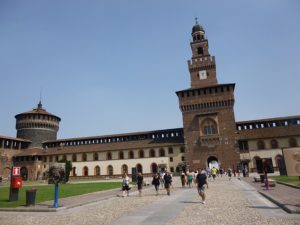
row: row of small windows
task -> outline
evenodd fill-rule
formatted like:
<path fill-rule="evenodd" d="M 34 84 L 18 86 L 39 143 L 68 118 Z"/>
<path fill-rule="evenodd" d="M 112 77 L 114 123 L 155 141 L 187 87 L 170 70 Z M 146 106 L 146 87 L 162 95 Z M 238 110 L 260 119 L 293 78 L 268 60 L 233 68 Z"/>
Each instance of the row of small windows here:
<path fill-rule="evenodd" d="M 289 138 L 288 144 L 289 142 L 289 147 L 297 147 L 298 145 L 297 140 L 294 138 Z M 265 142 L 261 140 L 257 142 L 257 148 L 260 150 L 267 148 L 265 146 Z M 270 142 L 271 148 L 278 148 L 278 144 L 277 140 L 271 140 Z"/>
<path fill-rule="evenodd" d="M 278 121 L 273 122 L 273 121 L 268 122 L 264 122 L 249 124 L 242 124 L 237 126 L 237 129 L 240 130 L 247 130 L 265 128 L 271 128 L 285 126 L 300 125 L 300 119 L 294 119 L 290 120 L 286 120 Z"/>
<path fill-rule="evenodd" d="M 226 107 L 231 106 L 234 104 L 234 100 L 229 100 L 225 101 L 211 102 L 198 104 L 186 105 L 181 106 L 181 110 L 184 111 L 190 111 L 203 109 L 210 108 Z"/>
<path fill-rule="evenodd" d="M 149 139 L 154 139 L 175 138 L 179 138 L 183 137 L 183 131 L 181 130 L 176 130 L 178 131 L 166 132 L 162 132 L 150 134 L 140 135 L 136 135 L 121 137 L 114 137 L 108 138 L 92 139 L 86 140 L 70 141 L 58 142 L 46 144 L 46 147 L 53 147 L 74 146 L 83 145 L 94 144 L 98 144 L 109 143 L 120 142 L 135 141 Z"/>
<path fill-rule="evenodd" d="M 2 139 L 4 140 L 0 140 L 0 148 L 16 149 L 22 149 L 27 148 L 29 144 L 25 142 L 21 142 L 13 140 L 8 140 Z"/>
<path fill-rule="evenodd" d="M 112 165 L 108 165 L 106 169 L 106 174 L 110 176 L 114 175 L 114 169 Z M 101 174 L 100 166 L 95 166 L 94 169 L 94 175 L 96 176 L 100 176 Z M 83 177 L 84 176 L 89 176 L 89 168 L 86 166 L 84 166 L 82 170 Z M 121 166 L 121 174 L 128 173 L 128 166 L 125 164 Z M 142 173 L 143 169 L 143 168 L 141 164 L 137 164 L 136 167 L 138 171 Z M 76 176 L 76 167 L 73 167 L 72 170 L 73 176 Z"/>
<path fill-rule="evenodd" d="M 248 141 L 240 141 L 238 142 L 239 146 L 239 149 L 242 150 L 249 150 Z M 298 143 L 296 139 L 294 138 L 289 138 L 288 143 L 289 147 L 297 147 L 298 145 Z M 275 149 L 279 148 L 279 145 L 277 140 L 273 139 L 269 141 L 271 149 Z M 257 143 L 257 149 L 261 150 L 266 149 L 265 141 L 261 140 L 260 139 Z"/>
<path fill-rule="evenodd" d="M 159 149 L 158 156 L 161 157 L 165 157 L 166 155 L 165 150 L 163 149 Z M 133 159 L 135 158 L 135 154 L 134 151 L 129 151 L 128 155 L 128 159 Z M 144 158 L 145 156 L 144 150 L 140 150 L 139 152 L 138 150 L 138 158 Z M 151 149 L 149 152 L 149 157 L 156 157 L 156 153 L 154 149 Z M 107 152 L 106 155 L 106 160 L 111 160 L 113 159 L 112 154 L 111 152 Z M 125 159 L 123 150 L 118 153 L 118 159 Z M 87 155 L 86 153 L 82 153 L 81 156 L 81 160 L 83 161 L 87 161 Z M 98 161 L 99 159 L 99 155 L 98 153 L 94 153 L 93 155 L 93 159 L 94 161 Z M 79 154 L 72 154 L 72 160 L 73 162 L 77 162 L 77 155 Z M 173 149 L 174 148 L 170 147 L 168 149 L 168 154 L 173 154 Z M 181 154 L 185 152 L 185 148 L 181 146 L 180 150 Z M 57 154 L 54 159 L 55 161 L 59 161 L 59 157 Z M 49 162 L 52 162 L 53 160 L 53 156 L 49 156 Z M 62 160 L 67 160 L 66 155 L 62 155 Z M 46 158 L 43 160 L 46 161 Z"/>
<path fill-rule="evenodd" d="M 52 116 L 46 115 L 34 114 L 36 115 L 26 115 L 18 117 L 18 120 L 34 119 L 40 119 L 52 121 L 58 121 L 58 119 Z"/>
<path fill-rule="evenodd" d="M 32 122 L 34 123 L 18 123 L 17 125 L 17 129 L 24 128 L 57 128 L 57 125 L 55 125 L 47 123 L 38 123 Z"/>
<path fill-rule="evenodd" d="M 108 165 L 106 168 L 106 175 L 112 176 L 116 174 L 114 172 L 114 168 L 112 165 Z M 86 166 L 85 165 L 82 169 L 82 175 L 84 176 L 88 176 L 90 175 L 89 168 Z M 101 175 L 101 171 L 100 166 L 95 166 L 94 169 L 94 176 L 99 176 Z M 122 174 L 127 173 L 127 174 L 129 173 L 128 166 L 125 164 L 121 166 L 121 172 Z M 157 169 L 158 168 L 156 163 L 152 163 L 150 169 L 152 173 L 154 173 L 158 172 Z M 143 173 L 143 166 L 140 164 L 136 164 L 137 172 Z M 72 170 L 72 175 L 75 176 L 77 175 L 76 168 L 77 167 L 73 167 Z M 170 171 L 173 172 L 174 172 L 174 168 L 172 167 L 170 167 Z"/>
<path fill-rule="evenodd" d="M 230 90 L 230 86 L 220 86 L 222 87 L 217 87 L 203 88 L 196 90 L 185 91 L 181 92 L 181 96 L 182 98 L 187 97 L 199 95 L 203 95 L 217 93 L 227 91 L 229 92 Z"/>

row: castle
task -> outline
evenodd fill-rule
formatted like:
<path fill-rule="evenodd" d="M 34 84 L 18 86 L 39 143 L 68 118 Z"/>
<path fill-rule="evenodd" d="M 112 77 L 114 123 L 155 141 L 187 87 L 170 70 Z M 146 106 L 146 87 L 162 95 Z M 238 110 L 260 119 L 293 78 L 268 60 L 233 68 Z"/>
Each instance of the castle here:
<path fill-rule="evenodd" d="M 245 168 L 250 172 L 262 172 L 262 163 L 267 161 L 274 171 L 283 171 L 285 167 L 281 149 L 288 147 L 298 147 L 300 142 L 300 116 L 293 116 L 236 122 L 233 109 L 235 101 L 234 95 L 235 83 L 218 84 L 215 57 L 210 55 L 204 28 L 196 22 L 192 29 L 192 40 L 191 44 L 192 56 L 188 63 L 188 68 L 190 73 L 191 87 L 176 92 L 183 119 L 183 128 L 180 128 L 143 132 L 63 139 L 56 140 L 61 118 L 46 111 L 40 102 L 33 110 L 15 116 L 17 133 L 16 137 L 0 136 L 0 176 L 7 177 L 12 165 L 21 167 L 21 176 L 25 179 L 41 179 L 51 163 L 66 160 L 72 161 L 71 177 L 87 178 L 118 177 L 125 173 L 132 174 L 134 170 L 147 175 L 166 169 L 175 174 L 183 171 L 211 167 L 240 169 Z"/>

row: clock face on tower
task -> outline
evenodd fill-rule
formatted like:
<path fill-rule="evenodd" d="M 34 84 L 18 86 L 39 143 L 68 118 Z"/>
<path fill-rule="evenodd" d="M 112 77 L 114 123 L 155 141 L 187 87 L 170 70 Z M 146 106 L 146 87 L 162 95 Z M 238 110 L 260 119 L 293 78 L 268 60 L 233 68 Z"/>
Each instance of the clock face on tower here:
<path fill-rule="evenodd" d="M 199 79 L 202 80 L 207 79 L 207 74 L 206 70 L 201 70 L 203 71 L 199 71 Z"/>

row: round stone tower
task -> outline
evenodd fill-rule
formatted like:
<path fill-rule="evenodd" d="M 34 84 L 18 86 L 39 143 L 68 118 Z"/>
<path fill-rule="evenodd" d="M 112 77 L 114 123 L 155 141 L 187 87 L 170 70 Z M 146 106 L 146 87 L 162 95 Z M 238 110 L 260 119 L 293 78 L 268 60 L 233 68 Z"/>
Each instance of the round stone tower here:
<path fill-rule="evenodd" d="M 57 139 L 57 133 L 59 129 L 59 123 L 61 120 L 59 117 L 49 113 L 43 108 L 40 101 L 36 108 L 31 111 L 19 114 L 15 116 L 16 120 L 17 138 L 26 139 L 32 141 L 30 147 L 38 147 L 42 148 L 42 143 L 46 141 L 55 140 Z"/>

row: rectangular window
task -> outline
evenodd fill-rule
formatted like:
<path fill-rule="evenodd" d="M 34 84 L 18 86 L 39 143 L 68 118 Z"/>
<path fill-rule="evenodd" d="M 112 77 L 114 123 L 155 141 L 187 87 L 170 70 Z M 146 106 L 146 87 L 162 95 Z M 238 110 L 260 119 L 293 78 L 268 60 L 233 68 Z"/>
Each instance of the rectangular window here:
<path fill-rule="evenodd" d="M 238 141 L 240 151 L 241 150 L 249 150 L 248 143 L 248 141 Z"/>
<path fill-rule="evenodd" d="M 173 157 L 170 157 L 170 162 L 173 162 Z"/>
<path fill-rule="evenodd" d="M 210 126 L 204 126 L 204 132 L 206 135 L 210 135 L 215 134 L 215 130 L 214 127 L 209 125 Z"/>
<path fill-rule="evenodd" d="M 181 161 L 185 161 L 185 157 L 183 155 L 181 158 Z"/>

